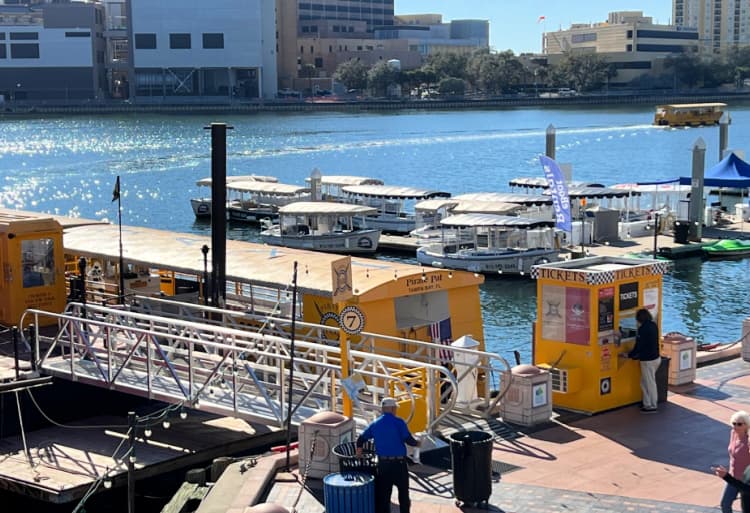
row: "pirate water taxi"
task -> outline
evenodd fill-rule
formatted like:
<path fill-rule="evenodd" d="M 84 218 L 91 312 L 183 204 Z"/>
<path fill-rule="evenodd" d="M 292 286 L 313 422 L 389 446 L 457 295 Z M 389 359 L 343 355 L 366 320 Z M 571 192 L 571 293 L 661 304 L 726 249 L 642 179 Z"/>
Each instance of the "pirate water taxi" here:
<path fill-rule="evenodd" d="M 234 181 L 227 184 L 227 217 L 229 221 L 259 224 L 264 219 L 276 219 L 279 207 L 297 201 L 306 201 L 310 199 L 310 188 L 302 186 L 272 182 L 264 182 L 252 180 Z"/>
<path fill-rule="evenodd" d="M 279 222 L 268 227 L 260 233 L 261 240 L 270 245 L 326 252 L 349 254 L 373 254 L 377 249 L 380 237 L 380 229 L 354 228 L 353 219 L 358 218 L 362 220 L 367 215 L 374 215 L 377 211 L 374 207 L 325 201 L 311 201 L 309 202 L 293 202 L 278 209 Z"/>
<path fill-rule="evenodd" d="M 670 104 L 657 106 L 654 118 L 654 124 L 659 126 L 682 127 L 692 127 L 718 124 L 728 104 L 722 103 L 693 103 L 691 104 Z"/>

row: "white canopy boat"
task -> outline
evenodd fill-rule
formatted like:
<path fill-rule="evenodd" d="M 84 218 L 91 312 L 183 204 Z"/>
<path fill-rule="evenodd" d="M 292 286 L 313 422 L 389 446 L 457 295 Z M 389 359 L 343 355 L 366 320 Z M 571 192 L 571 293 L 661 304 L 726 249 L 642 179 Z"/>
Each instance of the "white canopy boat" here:
<path fill-rule="evenodd" d="M 341 188 L 347 202 L 369 206 L 377 208 L 377 213 L 367 217 L 367 225 L 388 233 L 407 234 L 416 228 L 416 219 L 414 208 L 416 202 L 434 198 L 447 198 L 451 196 L 449 192 L 398 186 L 374 185 L 356 185 Z M 355 226 L 360 226 L 359 221 L 355 219 Z"/>
<path fill-rule="evenodd" d="M 227 184 L 227 195 L 228 199 L 227 212 L 228 221 L 256 223 L 268 218 L 275 219 L 281 206 L 287 205 L 293 202 L 310 200 L 310 191 L 308 187 L 279 183 L 272 183 L 250 180 L 252 181 L 235 181 Z"/>
<path fill-rule="evenodd" d="M 210 219 L 211 215 L 211 205 L 212 199 L 210 191 L 212 180 L 211 176 L 197 181 L 196 184 L 198 186 L 199 196 L 190 200 L 192 209 L 197 219 Z M 239 181 L 256 181 L 274 183 L 278 181 L 277 177 L 269 176 L 256 175 L 241 175 L 229 176 L 225 179 L 227 184 Z"/>
<path fill-rule="evenodd" d="M 320 180 L 321 188 L 321 196 L 323 200 L 331 201 L 342 201 L 345 195 L 342 189 L 347 186 L 362 185 L 382 185 L 385 183 L 381 180 L 376 178 L 347 175 L 322 175 Z M 311 179 L 309 176 L 305 182 L 310 183 Z"/>
<path fill-rule="evenodd" d="M 435 267 L 456 269 L 479 273 L 521 275 L 529 275 L 532 266 L 561 260 L 555 234 L 554 221 L 493 214 L 470 213 L 450 216 L 441 221 L 441 225 L 456 232 L 457 236 L 443 238 L 441 242 L 420 247 L 417 251 L 417 259 L 419 263 Z"/>
<path fill-rule="evenodd" d="M 514 203 L 488 201 L 462 200 L 452 199 L 436 199 L 419 202 L 415 206 L 418 227 L 410 232 L 410 236 L 418 238 L 422 245 L 441 241 L 443 237 L 457 237 L 457 230 L 440 225 L 441 220 L 455 214 L 470 213 L 480 213 L 504 215 L 521 215 L 527 217 L 542 217 L 548 219 L 552 217 L 551 211 L 547 211 L 543 216 L 538 207 L 527 207 Z M 469 233 L 463 233 L 465 238 Z M 529 211 L 530 208 L 538 210 Z"/>
<path fill-rule="evenodd" d="M 279 222 L 260 232 L 262 241 L 271 245 L 310 250 L 350 254 L 374 253 L 377 249 L 381 230 L 364 228 L 360 229 L 353 228 L 353 218 L 374 214 L 378 211 L 374 208 L 359 205 L 330 202 L 295 202 L 278 208 Z"/>

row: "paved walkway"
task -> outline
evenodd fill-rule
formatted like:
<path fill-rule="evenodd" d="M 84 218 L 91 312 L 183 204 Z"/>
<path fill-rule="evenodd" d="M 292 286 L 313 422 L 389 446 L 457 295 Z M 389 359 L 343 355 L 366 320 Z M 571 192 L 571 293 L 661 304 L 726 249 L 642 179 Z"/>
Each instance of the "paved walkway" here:
<path fill-rule="evenodd" d="M 639 512 L 692 513 L 716 512 L 724 483 L 711 473 L 709 466 L 727 463 L 728 419 L 733 412 L 740 409 L 750 410 L 750 364 L 737 358 L 700 368 L 695 383 L 670 388 L 668 400 L 656 415 L 641 415 L 636 405 L 589 417 L 562 414 L 550 425 L 534 429 L 504 429 L 496 439 L 492 456 L 506 471 L 494 485 L 488 511 L 511 513 L 562 512 L 566 513 L 595 512 L 635 513 Z M 452 476 L 449 471 L 423 466 L 412 466 L 412 513 L 453 513 L 485 510 L 455 506 L 452 490 Z M 321 480 L 311 480 L 303 491 L 297 482 L 275 482 L 266 499 L 299 512 L 319 513 L 324 511 Z M 398 512 L 394 491 L 392 512 Z M 734 507 L 739 512 L 739 501 Z"/>

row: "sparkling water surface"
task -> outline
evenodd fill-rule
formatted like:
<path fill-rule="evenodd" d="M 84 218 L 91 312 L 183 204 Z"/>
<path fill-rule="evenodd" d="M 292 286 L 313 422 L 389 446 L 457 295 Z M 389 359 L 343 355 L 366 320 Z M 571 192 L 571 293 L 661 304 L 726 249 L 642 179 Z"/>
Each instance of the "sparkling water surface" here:
<path fill-rule="evenodd" d="M 508 180 L 521 176 L 542 177 L 538 154 L 544 152 L 546 127 L 556 127 L 557 162 L 572 164 L 573 179 L 608 184 L 689 176 L 693 149 L 699 137 L 706 143 L 706 169 L 718 162 L 719 128 L 672 129 L 652 126 L 652 107 L 524 108 L 492 110 L 448 111 L 266 113 L 212 116 L 134 114 L 117 116 L 0 118 L 0 206 L 90 218 L 116 220 L 116 207 L 111 201 L 115 176 L 122 176 L 123 223 L 186 232 L 208 233 L 209 225 L 195 221 L 188 199 L 197 193 L 196 180 L 210 175 L 210 131 L 204 128 L 214 121 L 231 124 L 227 139 L 228 174 L 274 175 L 283 183 L 302 184 L 315 167 L 325 174 L 350 174 L 382 178 L 387 184 L 433 188 L 455 193 L 509 190 Z M 742 319 L 750 315 L 748 296 L 750 259 L 735 261 L 679 261 L 665 278 L 663 331 L 680 331 L 706 342 L 732 341 L 740 338 Z M 531 325 L 536 315 L 536 283 L 528 280 L 489 277 L 481 289 L 487 348 L 510 359 L 516 349 L 525 361 L 530 361 Z M 750 105 L 731 105 L 730 147 L 742 150 L 750 146 Z M 230 237 L 257 240 L 257 229 L 231 226 Z"/>

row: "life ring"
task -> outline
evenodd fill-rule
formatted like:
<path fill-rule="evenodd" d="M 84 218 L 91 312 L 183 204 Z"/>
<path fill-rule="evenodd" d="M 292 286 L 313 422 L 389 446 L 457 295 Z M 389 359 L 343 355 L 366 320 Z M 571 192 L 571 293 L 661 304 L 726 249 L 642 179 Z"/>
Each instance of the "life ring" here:
<path fill-rule="evenodd" d="M 550 263 L 550 260 L 548 258 L 544 257 L 540 257 L 535 260 L 533 265 L 541 265 L 545 264 Z"/>

